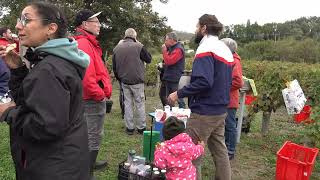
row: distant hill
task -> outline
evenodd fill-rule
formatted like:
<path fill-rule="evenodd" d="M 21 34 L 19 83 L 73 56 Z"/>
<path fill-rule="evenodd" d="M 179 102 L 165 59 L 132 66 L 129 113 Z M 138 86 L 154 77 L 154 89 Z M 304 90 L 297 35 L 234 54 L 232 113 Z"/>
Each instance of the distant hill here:
<path fill-rule="evenodd" d="M 191 40 L 191 38 L 195 35 L 192 33 L 185 32 L 179 31 L 175 31 L 177 35 L 179 40 L 182 41 Z"/>

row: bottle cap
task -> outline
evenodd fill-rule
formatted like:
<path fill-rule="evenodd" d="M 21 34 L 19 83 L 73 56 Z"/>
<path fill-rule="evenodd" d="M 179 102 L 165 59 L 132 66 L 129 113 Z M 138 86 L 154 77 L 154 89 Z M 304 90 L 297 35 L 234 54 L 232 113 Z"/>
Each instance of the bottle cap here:
<path fill-rule="evenodd" d="M 155 175 L 159 175 L 160 174 L 159 171 L 154 171 L 154 172 Z"/>
<path fill-rule="evenodd" d="M 153 170 L 154 171 L 158 171 L 158 168 L 154 167 Z"/>
<path fill-rule="evenodd" d="M 124 163 L 125 166 L 130 166 L 130 163 Z"/>
<path fill-rule="evenodd" d="M 135 150 L 129 150 L 129 154 L 133 155 L 137 153 L 136 152 Z"/>
<path fill-rule="evenodd" d="M 167 170 L 163 169 L 162 168 L 161 173 L 166 173 L 166 171 Z"/>

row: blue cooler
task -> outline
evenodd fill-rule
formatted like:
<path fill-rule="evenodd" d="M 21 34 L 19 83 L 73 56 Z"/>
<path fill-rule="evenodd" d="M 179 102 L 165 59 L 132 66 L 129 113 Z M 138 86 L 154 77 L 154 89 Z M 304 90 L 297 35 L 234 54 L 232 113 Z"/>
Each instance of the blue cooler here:
<path fill-rule="evenodd" d="M 162 130 L 163 126 L 163 122 L 160 122 L 154 121 L 154 129 L 155 131 L 159 131 L 160 133 L 160 141 L 163 141 L 163 135 Z"/>

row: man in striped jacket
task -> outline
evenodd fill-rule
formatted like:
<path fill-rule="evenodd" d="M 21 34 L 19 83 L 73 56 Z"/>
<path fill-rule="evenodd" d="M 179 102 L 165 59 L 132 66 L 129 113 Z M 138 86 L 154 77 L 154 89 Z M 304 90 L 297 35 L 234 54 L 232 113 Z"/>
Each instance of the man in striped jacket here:
<path fill-rule="evenodd" d="M 175 92 L 169 95 L 168 100 L 174 103 L 178 98 L 189 97 L 189 106 L 192 112 L 191 116 L 187 123 L 187 128 L 186 132 L 192 137 L 194 142 L 203 141 L 207 144 L 215 162 L 216 171 L 215 175 L 215 179 L 224 180 L 231 180 L 231 172 L 225 140 L 224 134 L 226 113 L 229 102 L 229 94 L 231 86 L 232 76 L 232 66 L 234 62 L 233 57 L 228 47 L 223 42 L 218 39 L 218 35 L 222 32 L 223 26 L 214 15 L 205 14 L 199 18 L 196 33 L 195 42 L 199 44 L 193 64 L 190 84 Z M 197 179 L 201 180 L 201 157 L 193 162 L 197 169 Z"/>

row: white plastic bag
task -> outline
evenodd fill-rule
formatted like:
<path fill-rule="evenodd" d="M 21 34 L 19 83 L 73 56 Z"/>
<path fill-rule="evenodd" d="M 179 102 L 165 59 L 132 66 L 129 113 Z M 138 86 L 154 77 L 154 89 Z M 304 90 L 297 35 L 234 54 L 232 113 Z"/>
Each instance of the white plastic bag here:
<path fill-rule="evenodd" d="M 304 94 L 297 80 L 293 80 L 287 84 L 288 87 L 282 90 L 282 93 L 286 107 L 288 114 L 299 114 L 300 112 L 303 108 L 306 102 L 306 99 Z"/>

